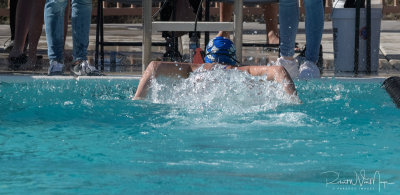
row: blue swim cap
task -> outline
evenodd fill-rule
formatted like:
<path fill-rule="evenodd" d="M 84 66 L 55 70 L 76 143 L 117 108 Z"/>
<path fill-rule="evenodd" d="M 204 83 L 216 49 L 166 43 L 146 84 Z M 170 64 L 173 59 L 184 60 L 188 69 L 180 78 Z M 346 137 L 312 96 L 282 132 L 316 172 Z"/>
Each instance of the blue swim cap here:
<path fill-rule="evenodd" d="M 223 37 L 216 37 L 209 42 L 206 49 L 206 55 L 204 59 L 205 63 L 221 63 L 225 64 L 234 65 L 236 64 L 236 51 L 235 47 L 233 43 L 230 39 Z"/>

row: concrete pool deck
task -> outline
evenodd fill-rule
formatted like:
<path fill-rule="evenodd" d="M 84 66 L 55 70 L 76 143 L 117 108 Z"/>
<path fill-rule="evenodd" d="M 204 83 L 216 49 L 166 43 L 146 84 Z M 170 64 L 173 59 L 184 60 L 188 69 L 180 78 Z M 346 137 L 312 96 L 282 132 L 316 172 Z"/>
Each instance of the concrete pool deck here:
<path fill-rule="evenodd" d="M 359 73 L 359 77 L 385 77 L 395 75 L 400 75 L 400 44 L 397 43 L 400 41 L 400 21 L 387 21 L 383 20 L 381 26 L 380 52 L 379 59 L 379 69 L 377 74 L 367 76 Z M 141 47 L 121 47 L 105 47 L 106 61 L 111 51 L 117 52 L 117 58 L 123 60 L 123 66 L 118 66 L 116 72 L 105 71 L 105 75 L 115 76 L 140 77 L 141 73 Z M 105 41 L 117 41 L 142 42 L 142 28 L 141 24 L 105 24 Z M 0 73 L 2 77 L 6 75 L 46 75 L 48 66 L 46 37 L 43 29 L 43 31 L 38 48 L 38 55 L 44 55 L 41 61 L 42 69 L 35 71 L 9 71 L 7 58 L 9 54 L 4 52 L 3 45 L 0 46 Z M 324 63 L 324 69 L 323 76 L 334 76 L 333 51 L 333 42 L 332 23 L 326 20 L 322 39 Z M 243 58 L 244 64 L 265 64 L 269 61 L 275 61 L 278 56 L 277 51 L 271 51 L 258 47 L 243 47 Z M 243 43 L 266 43 L 266 37 L 265 24 L 255 23 L 244 23 L 244 28 Z M 95 25 L 91 25 L 90 44 L 88 54 L 89 58 L 93 63 L 95 43 Z M 69 29 L 66 45 L 66 67 L 70 65 L 71 58 L 72 40 L 71 32 Z M 300 21 L 297 37 L 297 41 L 301 48 L 305 43 L 305 23 Z M 0 25 L 0 43 L 6 42 L 9 37 L 9 25 Z M 165 50 L 161 47 L 152 47 L 152 60 L 160 60 Z M 188 47 L 188 35 L 182 37 L 182 47 L 183 53 L 187 53 Z M 160 33 L 153 34 L 153 41 L 158 42 L 164 41 Z M 339 76 L 346 76 L 351 77 L 355 75 L 351 74 L 343 74 Z M 214 37 L 217 33 L 212 31 L 210 37 Z M 202 38 L 201 44 L 205 43 Z"/>

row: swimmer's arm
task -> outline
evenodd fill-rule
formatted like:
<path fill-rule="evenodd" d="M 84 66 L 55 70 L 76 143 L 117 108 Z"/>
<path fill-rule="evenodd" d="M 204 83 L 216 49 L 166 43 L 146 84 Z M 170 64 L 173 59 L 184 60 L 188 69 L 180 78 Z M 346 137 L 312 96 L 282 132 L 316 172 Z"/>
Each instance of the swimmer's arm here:
<path fill-rule="evenodd" d="M 243 67 L 239 67 L 239 69 L 242 68 L 244 72 L 245 71 L 246 71 L 253 76 L 262 76 L 266 75 L 267 76 L 267 80 L 274 80 L 278 82 L 283 84 L 285 92 L 290 95 L 292 95 L 297 96 L 297 92 L 294 83 L 289 74 L 282 66 L 245 66 Z"/>
<path fill-rule="evenodd" d="M 150 88 L 151 80 L 154 78 L 156 78 L 161 75 L 163 76 L 172 77 L 177 77 L 187 78 L 192 71 L 193 73 L 193 65 L 192 65 L 185 63 L 164 62 L 160 62 L 152 61 L 148 66 L 143 74 L 138 86 L 134 97 L 133 100 L 137 100 L 144 99 L 146 96 L 149 86 Z"/>

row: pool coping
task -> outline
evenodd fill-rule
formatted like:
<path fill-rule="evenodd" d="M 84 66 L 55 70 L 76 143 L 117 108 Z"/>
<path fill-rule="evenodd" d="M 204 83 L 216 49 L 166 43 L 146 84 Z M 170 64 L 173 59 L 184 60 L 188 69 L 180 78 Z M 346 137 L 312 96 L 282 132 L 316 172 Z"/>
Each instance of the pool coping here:
<path fill-rule="evenodd" d="M 81 76 L 77 77 L 71 76 L 58 76 L 36 75 L 4 75 L 4 74 L 0 76 L 0 82 L 31 82 L 37 80 L 92 80 L 138 80 L 142 77 L 139 75 L 125 75 L 91 76 Z M 327 79 L 331 79 L 349 81 L 356 80 L 361 81 L 359 80 L 369 81 L 373 80 L 378 81 L 382 81 L 389 77 L 381 76 L 358 77 L 343 77 L 327 76 L 320 79 L 324 80 Z M 295 81 L 300 81 L 297 79 L 295 79 Z"/>
<path fill-rule="evenodd" d="M 35 80 L 138 80 L 142 77 L 136 75 L 128 76 L 125 75 L 121 76 L 116 75 L 110 76 L 81 76 L 77 77 L 71 76 L 56 76 L 36 75 L 1 75 L 0 78 L 0 82 L 31 82 Z"/>

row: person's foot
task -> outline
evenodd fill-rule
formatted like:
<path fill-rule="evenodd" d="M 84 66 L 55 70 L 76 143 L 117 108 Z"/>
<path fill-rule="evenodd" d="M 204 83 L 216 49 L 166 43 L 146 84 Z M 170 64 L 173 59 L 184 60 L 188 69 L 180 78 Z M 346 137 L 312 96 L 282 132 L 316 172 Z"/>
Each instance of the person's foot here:
<path fill-rule="evenodd" d="M 296 60 L 289 60 L 282 57 L 281 57 L 277 59 L 276 64 L 277 65 L 283 66 L 289 74 L 292 79 L 294 79 L 298 77 L 299 73 L 298 64 Z"/>
<path fill-rule="evenodd" d="M 91 66 L 87 60 L 79 60 L 75 62 L 73 68 L 71 69 L 71 73 L 75 76 L 100 76 L 104 75 L 102 74 L 93 66 Z"/>
<path fill-rule="evenodd" d="M 13 57 L 10 55 L 8 58 L 9 66 L 7 67 L 11 70 L 15 70 L 14 71 L 19 69 L 21 65 L 25 64 L 26 62 L 27 64 L 28 58 L 25 54 L 20 54 L 19 56 Z"/>
<path fill-rule="evenodd" d="M 42 69 L 42 62 L 43 56 L 39 55 L 34 55 L 34 57 L 28 57 L 28 61 L 24 64 L 22 64 L 19 68 L 19 70 L 32 71 L 37 71 Z"/>
<path fill-rule="evenodd" d="M 28 61 L 27 63 L 23 64 L 19 67 L 19 70 L 30 71 L 36 70 L 35 69 L 34 63 L 33 65 L 32 63 Z"/>
<path fill-rule="evenodd" d="M 321 73 L 322 75 L 324 63 L 323 56 L 323 50 L 322 45 L 320 45 L 319 56 L 317 64 L 316 64 L 320 71 L 320 75 Z M 299 64 L 303 64 L 303 63 L 308 60 L 307 59 L 305 53 L 307 48 L 305 45 L 302 50 L 298 56 L 296 58 L 299 63 Z"/>
<path fill-rule="evenodd" d="M 63 75 L 64 71 L 64 64 L 58 62 L 53 60 L 52 61 L 51 59 L 50 64 L 48 71 L 48 75 L 50 76 L 57 75 Z"/>
<path fill-rule="evenodd" d="M 300 69 L 299 79 L 311 79 L 320 78 L 320 71 L 316 64 L 310 61 L 306 61 L 301 65 L 299 71 Z"/>
<path fill-rule="evenodd" d="M 9 53 L 10 51 L 11 53 L 11 51 L 14 46 L 14 41 L 12 40 L 9 41 L 4 44 L 4 50 Z"/>

